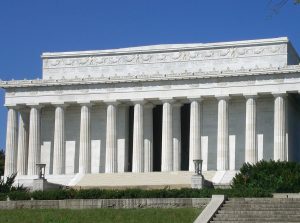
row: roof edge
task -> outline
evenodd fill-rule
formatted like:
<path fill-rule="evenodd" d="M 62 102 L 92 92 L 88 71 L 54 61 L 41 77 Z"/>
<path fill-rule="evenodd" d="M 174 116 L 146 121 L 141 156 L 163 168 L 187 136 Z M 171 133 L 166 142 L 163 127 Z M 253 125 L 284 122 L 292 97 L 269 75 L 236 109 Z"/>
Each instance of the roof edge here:
<path fill-rule="evenodd" d="M 193 50 L 200 49 L 219 48 L 223 48 L 235 46 L 258 45 L 268 44 L 289 43 L 289 39 L 286 37 L 280 37 L 276 38 L 272 38 L 252 40 L 234 41 L 225 42 L 207 43 L 180 44 L 163 44 L 144 46 L 132 47 L 113 49 L 101 50 L 79 51 L 57 52 L 45 52 L 40 56 L 44 59 L 49 58 L 57 58 L 81 56 L 90 56 L 99 55 L 97 56 L 106 55 L 131 54 L 142 53 L 153 53 L 173 51 L 180 50 Z"/>

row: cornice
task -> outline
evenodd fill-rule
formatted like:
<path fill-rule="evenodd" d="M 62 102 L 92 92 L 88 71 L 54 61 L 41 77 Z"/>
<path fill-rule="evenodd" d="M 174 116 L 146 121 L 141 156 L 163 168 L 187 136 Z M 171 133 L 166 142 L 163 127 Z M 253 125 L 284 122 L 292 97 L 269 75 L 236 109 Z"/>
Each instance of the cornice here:
<path fill-rule="evenodd" d="M 197 79 L 213 78 L 234 77 L 266 75 L 289 74 L 300 73 L 300 65 L 288 65 L 284 67 L 255 68 L 251 69 L 246 69 L 242 67 L 237 70 L 232 70 L 228 69 L 223 71 L 218 71 L 214 70 L 206 72 L 200 70 L 197 72 L 171 73 L 167 74 L 165 73 L 145 74 L 133 75 L 128 74 L 128 76 L 99 77 L 76 78 L 72 79 L 47 79 L 25 80 L 20 80 L 0 81 L 0 87 L 5 89 L 10 88 L 42 87 L 49 86 L 58 86 L 81 85 L 103 84 L 124 83 L 146 82 L 163 81 L 174 80 Z"/>
<path fill-rule="evenodd" d="M 281 37 L 277 38 L 273 38 L 253 40 L 235 41 L 226 42 L 208 43 L 179 44 L 167 44 L 155 45 L 136 47 L 132 47 L 116 49 L 102 50 L 81 51 L 59 52 L 47 52 L 43 53 L 41 57 L 44 59 L 49 58 L 53 58 L 76 57 L 93 56 L 112 55 L 125 54 L 148 53 L 154 53 L 167 52 L 181 50 L 185 51 L 186 50 L 199 50 L 219 48 L 236 47 L 246 46 L 261 45 L 277 44 L 288 43 L 289 41 L 287 37 Z"/>

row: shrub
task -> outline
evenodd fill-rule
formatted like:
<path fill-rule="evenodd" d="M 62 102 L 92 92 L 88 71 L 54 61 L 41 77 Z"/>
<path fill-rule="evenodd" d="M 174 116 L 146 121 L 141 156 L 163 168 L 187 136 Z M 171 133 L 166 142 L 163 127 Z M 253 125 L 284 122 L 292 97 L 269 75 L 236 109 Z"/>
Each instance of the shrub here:
<path fill-rule="evenodd" d="M 251 190 L 252 189 L 269 191 L 270 192 L 300 192 L 300 164 L 294 162 L 270 161 L 261 161 L 256 164 L 252 165 L 248 163 L 245 163 L 240 170 L 240 173 L 235 176 L 233 180 L 232 187 L 234 189 L 238 189 L 241 191 L 247 189 Z"/>
<path fill-rule="evenodd" d="M 14 192 L 10 192 L 8 195 L 10 200 L 30 200 L 31 198 L 30 193 L 26 191 L 12 191 Z"/>
<path fill-rule="evenodd" d="M 6 201 L 7 197 L 7 194 L 5 193 L 0 193 L 0 201 Z"/>
<path fill-rule="evenodd" d="M 24 185 L 13 186 L 13 184 L 14 184 L 17 173 L 16 173 L 12 174 L 13 175 L 7 177 L 5 182 L 4 179 L 1 179 L 0 182 L 0 193 L 9 193 L 11 191 L 26 191 L 26 188 L 22 186 Z"/>
<path fill-rule="evenodd" d="M 76 193 L 75 190 L 69 189 L 71 190 L 60 189 L 56 189 L 58 190 L 39 191 L 35 191 L 31 193 L 31 197 L 36 200 L 57 200 L 72 199 L 74 198 Z"/>

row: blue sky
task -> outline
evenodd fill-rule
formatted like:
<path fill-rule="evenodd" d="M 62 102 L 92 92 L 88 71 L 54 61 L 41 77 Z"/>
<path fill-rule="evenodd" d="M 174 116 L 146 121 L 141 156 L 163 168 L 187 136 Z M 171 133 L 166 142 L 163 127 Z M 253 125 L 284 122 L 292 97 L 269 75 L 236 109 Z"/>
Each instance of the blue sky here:
<path fill-rule="evenodd" d="M 290 1 L 276 14 L 272 14 L 270 8 L 280 0 L 229 0 L 225 1 L 201 0 L 118 0 L 29 0 L 0 0 L 0 78 L 4 80 L 17 79 L 33 79 L 41 76 L 42 66 L 40 56 L 43 52 L 102 49 L 165 43 L 180 43 L 229 41 L 287 36 L 292 42 L 297 51 L 300 52 L 300 5 L 296 6 Z M 4 92 L 0 91 L 0 148 L 5 148 L 6 114 L 6 108 L 2 106 L 4 102 Z M 273 2 L 270 6 L 269 2 Z"/>

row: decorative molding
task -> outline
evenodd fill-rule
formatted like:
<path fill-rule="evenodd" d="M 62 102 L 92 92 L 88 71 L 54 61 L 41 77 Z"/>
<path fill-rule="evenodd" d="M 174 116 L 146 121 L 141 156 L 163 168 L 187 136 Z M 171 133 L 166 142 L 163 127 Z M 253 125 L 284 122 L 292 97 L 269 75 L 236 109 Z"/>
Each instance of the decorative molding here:
<path fill-rule="evenodd" d="M 265 56 L 283 54 L 287 54 L 287 44 L 275 44 L 277 45 L 253 46 L 234 46 L 226 48 L 208 49 L 200 49 L 178 50 L 171 52 L 158 52 L 130 53 L 118 55 L 117 54 L 109 55 L 90 55 L 88 56 L 76 55 L 68 57 L 44 58 L 43 61 L 43 69 L 70 68 L 78 67 L 97 66 L 103 66 L 126 65 L 146 64 L 161 63 L 196 61 L 200 61 L 212 59 L 228 59 L 244 57 Z"/>
<path fill-rule="evenodd" d="M 264 75 L 271 75 L 300 73 L 300 65 L 288 65 L 284 67 L 278 67 L 260 68 L 256 67 L 253 69 L 245 69 L 242 67 L 238 70 L 232 70 L 228 69 L 224 71 L 214 71 L 203 72 L 200 70 L 197 72 L 172 73 L 170 74 L 155 74 L 128 76 L 101 77 L 76 78 L 72 79 L 62 79 L 60 80 L 52 79 L 20 80 L 0 81 L 0 87 L 6 89 L 10 88 L 29 87 L 52 86 L 57 86 L 80 85 L 89 85 L 102 83 L 104 84 L 125 83 L 147 82 L 181 80 L 188 79 L 220 78 L 227 77 L 239 77 L 243 76 Z M 112 87 L 110 90 L 111 91 L 115 90 Z M 89 89 L 85 89 L 85 91 L 90 91 Z M 7 93 L 13 95 L 13 92 Z M 31 94 L 36 94 L 36 92 L 32 92 Z"/>

